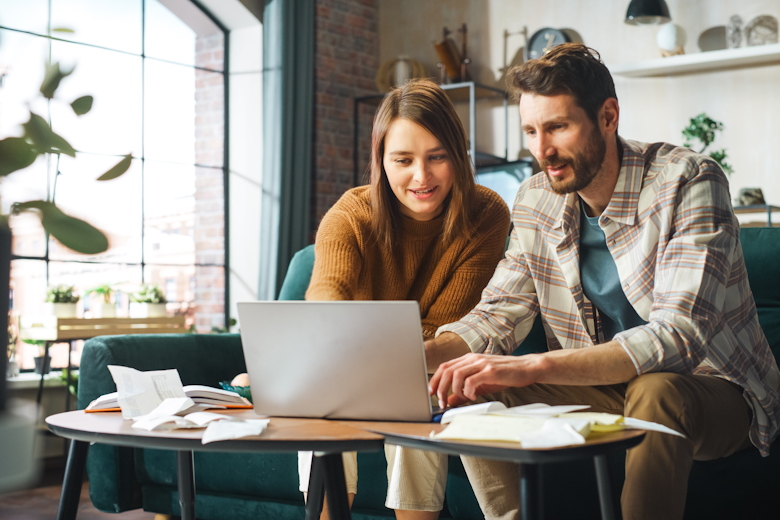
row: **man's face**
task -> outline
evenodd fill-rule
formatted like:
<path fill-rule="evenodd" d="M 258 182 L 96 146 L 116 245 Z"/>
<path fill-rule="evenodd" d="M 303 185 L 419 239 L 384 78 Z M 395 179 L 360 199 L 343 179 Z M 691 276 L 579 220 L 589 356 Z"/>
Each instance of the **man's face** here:
<path fill-rule="evenodd" d="M 548 96 L 526 93 L 521 96 L 519 107 L 523 130 L 530 150 L 537 160 L 550 181 L 552 189 L 557 193 L 562 194 L 580 191 L 586 188 L 601 170 L 606 154 L 606 142 L 598 127 L 589 119 L 585 111 L 576 104 L 574 98 L 567 94 Z"/>

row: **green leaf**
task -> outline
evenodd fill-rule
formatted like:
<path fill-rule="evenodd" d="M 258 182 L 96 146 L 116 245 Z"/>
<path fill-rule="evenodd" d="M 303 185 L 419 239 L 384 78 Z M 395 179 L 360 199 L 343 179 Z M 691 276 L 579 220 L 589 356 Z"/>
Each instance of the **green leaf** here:
<path fill-rule="evenodd" d="M 72 68 L 66 72 L 62 70 L 59 63 L 57 62 L 47 66 L 44 78 L 40 88 L 40 92 L 45 98 L 49 99 L 53 98 L 55 93 L 59 86 L 61 80 L 69 75 L 73 72 Z"/>
<path fill-rule="evenodd" d="M 91 110 L 93 102 L 93 97 L 90 95 L 87 95 L 80 97 L 71 103 L 71 106 L 75 114 L 79 116 L 83 115 L 87 113 Z"/>
<path fill-rule="evenodd" d="M 129 168 L 131 164 L 132 156 L 128 154 L 123 157 L 117 164 L 102 175 L 96 180 L 100 181 L 104 181 L 113 179 L 118 177 L 124 174 Z"/>
<path fill-rule="evenodd" d="M 0 176 L 4 176 L 27 167 L 35 161 L 37 154 L 33 149 L 31 145 L 22 138 L 13 137 L 0 140 Z"/>
<path fill-rule="evenodd" d="M 33 145 L 33 149 L 38 153 L 62 153 L 75 158 L 76 153 L 75 149 L 63 138 L 51 130 L 51 128 L 44 118 L 31 112 L 30 115 L 30 120 L 22 125 L 24 129 L 24 135 Z"/>
<path fill-rule="evenodd" d="M 38 210 L 44 229 L 65 246 L 77 252 L 87 254 L 96 254 L 108 250 L 108 240 L 103 233 L 85 221 L 67 215 L 50 202 L 38 200 L 14 204 L 13 209 L 14 213 L 31 210 Z"/>

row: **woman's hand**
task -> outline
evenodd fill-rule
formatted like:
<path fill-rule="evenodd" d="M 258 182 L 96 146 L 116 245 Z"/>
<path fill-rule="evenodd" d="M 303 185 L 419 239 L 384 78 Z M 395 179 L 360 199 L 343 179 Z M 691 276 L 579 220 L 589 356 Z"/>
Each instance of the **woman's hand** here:
<path fill-rule="evenodd" d="M 246 387 L 250 386 L 249 377 L 247 373 L 241 373 L 234 377 L 230 384 L 234 387 Z"/>

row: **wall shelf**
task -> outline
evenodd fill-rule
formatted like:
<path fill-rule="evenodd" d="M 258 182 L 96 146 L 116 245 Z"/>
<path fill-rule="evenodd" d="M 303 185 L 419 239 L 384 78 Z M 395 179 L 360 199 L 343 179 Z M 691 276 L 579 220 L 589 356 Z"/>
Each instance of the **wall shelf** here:
<path fill-rule="evenodd" d="M 780 43 L 732 49 L 727 49 L 674 56 L 649 60 L 641 62 L 623 64 L 610 67 L 611 74 L 628 77 L 645 77 L 675 75 L 769 64 L 780 63 Z"/>

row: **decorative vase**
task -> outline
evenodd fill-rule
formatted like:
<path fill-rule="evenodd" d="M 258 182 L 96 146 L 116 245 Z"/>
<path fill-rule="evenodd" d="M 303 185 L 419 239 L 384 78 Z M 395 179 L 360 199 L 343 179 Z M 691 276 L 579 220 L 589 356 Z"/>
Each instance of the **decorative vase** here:
<path fill-rule="evenodd" d="M 77 314 L 77 303 L 72 303 L 47 302 L 46 307 L 48 314 L 52 315 L 58 318 L 75 318 Z"/>
<path fill-rule="evenodd" d="M 129 312 L 130 318 L 147 318 L 166 317 L 166 303 L 150 303 L 130 302 Z"/>

